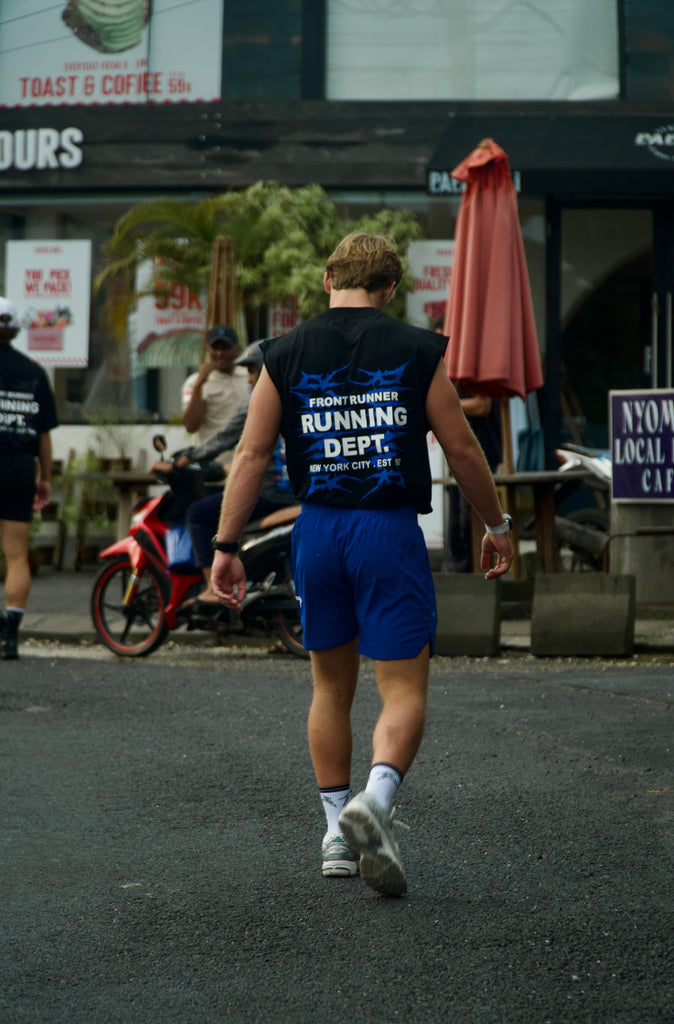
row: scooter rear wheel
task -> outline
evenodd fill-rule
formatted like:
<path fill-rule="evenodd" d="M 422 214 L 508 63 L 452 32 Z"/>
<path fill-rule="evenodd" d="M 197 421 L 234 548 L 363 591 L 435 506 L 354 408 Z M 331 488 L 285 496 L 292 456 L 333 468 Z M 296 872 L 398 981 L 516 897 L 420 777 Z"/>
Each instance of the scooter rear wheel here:
<path fill-rule="evenodd" d="M 152 567 L 147 567 L 142 571 L 136 591 L 130 603 L 125 605 L 123 600 L 133 569 L 126 555 L 106 563 L 95 582 L 91 599 L 91 611 L 94 627 L 98 637 L 105 646 L 119 656 L 130 657 L 146 656 L 159 647 L 165 640 L 168 630 L 165 614 L 165 601 L 158 573 Z"/>

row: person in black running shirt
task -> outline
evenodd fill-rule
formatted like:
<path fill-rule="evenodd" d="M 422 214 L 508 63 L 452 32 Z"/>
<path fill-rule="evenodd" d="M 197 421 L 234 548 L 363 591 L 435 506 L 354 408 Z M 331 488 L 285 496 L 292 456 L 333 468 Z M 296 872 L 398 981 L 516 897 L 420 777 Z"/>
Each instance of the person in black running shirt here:
<path fill-rule="evenodd" d="M 374 890 L 391 894 L 404 892 L 407 885 L 389 813 L 395 791 L 413 762 L 424 731 L 428 674 L 436 627 L 435 597 L 427 550 L 417 515 L 431 510 L 431 482 L 426 435 L 433 430 L 464 493 L 488 527 L 482 545 L 482 564 L 487 580 L 508 572 L 513 554 L 504 517 L 484 455 L 467 422 L 443 364 L 444 339 L 430 331 L 403 324 L 383 313 L 401 275 L 401 263 L 389 239 L 360 232 L 344 239 L 328 260 L 324 280 L 331 308 L 264 346 L 265 366 L 255 390 L 223 500 L 212 571 L 213 592 L 230 607 L 238 608 L 246 590 L 245 571 L 236 548 L 280 431 L 285 439 L 289 479 L 303 510 L 293 530 L 293 575 L 307 649 L 311 651 L 314 691 L 308 726 L 310 750 L 328 826 L 321 847 L 324 876 L 350 876 L 358 872 Z M 357 684 L 360 654 L 372 658 L 383 708 L 373 734 L 373 759 L 366 790 L 351 798 L 351 709 Z"/>
<path fill-rule="evenodd" d="M 5 298 L 0 298 L 0 539 L 6 563 L 5 593 L 6 615 L 0 615 L 1 657 L 6 660 L 18 658 L 18 630 L 30 594 L 31 576 L 28 557 L 30 529 L 33 511 L 43 509 L 50 501 L 52 464 L 50 431 L 58 425 L 53 395 L 45 371 L 36 363 L 10 346 L 20 329 L 15 306 Z"/>

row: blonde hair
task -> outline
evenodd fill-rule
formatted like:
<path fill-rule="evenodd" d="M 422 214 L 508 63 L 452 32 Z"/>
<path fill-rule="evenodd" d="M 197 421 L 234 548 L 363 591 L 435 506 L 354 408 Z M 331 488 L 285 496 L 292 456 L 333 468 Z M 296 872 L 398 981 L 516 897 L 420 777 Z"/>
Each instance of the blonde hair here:
<path fill-rule="evenodd" d="M 328 259 L 326 267 L 333 288 L 339 290 L 363 288 L 370 294 L 400 281 L 402 274 L 402 266 L 394 245 L 391 239 L 363 232 L 356 232 L 347 236 L 342 240 Z"/>

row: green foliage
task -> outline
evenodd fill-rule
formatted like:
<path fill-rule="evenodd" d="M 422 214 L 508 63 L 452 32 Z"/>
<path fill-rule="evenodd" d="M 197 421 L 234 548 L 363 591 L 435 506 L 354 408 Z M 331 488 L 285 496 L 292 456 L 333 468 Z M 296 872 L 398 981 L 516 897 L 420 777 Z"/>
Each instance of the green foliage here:
<path fill-rule="evenodd" d="M 74 526 L 77 537 L 83 538 L 88 531 L 114 533 L 116 521 L 117 493 L 114 485 L 111 481 L 103 479 L 83 482 L 81 478 L 88 474 L 100 473 L 102 469 L 101 457 L 89 449 L 85 455 L 78 457 L 70 462 L 65 474 L 66 480 L 70 479 L 70 485 L 67 489 L 69 496 L 62 507 L 62 520 L 69 526 Z"/>
<path fill-rule="evenodd" d="M 366 230 L 392 236 L 402 256 L 410 239 L 422 237 L 422 229 L 409 210 L 383 210 L 356 220 L 339 217 L 336 207 L 319 185 L 311 184 L 296 188 L 260 181 L 244 190 L 228 192 L 193 204 L 168 197 L 137 204 L 118 221 L 111 239 L 104 248 L 106 265 L 94 284 L 97 289 L 106 288 L 111 317 L 117 325 L 128 313 L 128 302 L 136 299 L 135 274 L 139 261 L 154 260 L 161 268 L 147 294 L 162 295 L 175 283 L 186 285 L 196 294 L 204 294 L 208 287 L 213 246 L 217 236 L 228 236 L 234 240 L 237 309 L 252 310 L 286 298 L 297 298 L 300 313 L 306 318 L 327 307 L 323 284 L 325 261 L 342 237 L 354 230 Z M 389 312 L 402 318 L 405 292 L 412 285 L 409 276 L 403 278 Z"/>

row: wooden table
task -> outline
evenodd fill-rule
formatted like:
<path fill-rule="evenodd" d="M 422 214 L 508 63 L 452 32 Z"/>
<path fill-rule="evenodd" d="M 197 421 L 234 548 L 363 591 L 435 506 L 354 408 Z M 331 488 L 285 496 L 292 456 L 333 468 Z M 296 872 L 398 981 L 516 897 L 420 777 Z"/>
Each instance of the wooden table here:
<path fill-rule="evenodd" d="M 122 539 L 128 535 L 132 508 L 141 496 L 146 495 L 150 486 L 155 485 L 160 485 L 156 477 L 152 473 L 131 470 L 121 471 L 93 472 L 81 474 L 78 478 L 85 485 L 89 482 L 106 482 L 114 484 L 117 490 L 117 538 Z"/>
<path fill-rule="evenodd" d="M 497 488 L 505 489 L 505 509 L 513 518 L 512 540 L 516 551 L 512 573 L 514 579 L 521 579 L 521 564 L 519 554 L 519 520 L 517 502 L 517 491 L 523 488 L 532 488 L 534 503 L 534 530 L 537 550 L 540 554 L 543 571 L 549 573 L 558 571 L 558 557 L 557 534 L 555 522 L 555 488 L 567 481 L 590 481 L 590 475 L 582 469 L 563 471 L 518 472 L 507 474 L 496 474 L 492 477 Z M 107 481 L 113 483 L 118 493 L 117 532 L 119 540 L 128 534 L 132 506 L 141 496 L 145 495 L 150 487 L 159 483 L 151 473 L 130 470 L 82 474 L 82 481 Z M 477 565 L 484 527 L 480 518 L 473 514 L 473 546 L 478 554 Z M 433 479 L 434 484 L 457 486 L 453 477 Z"/>
<path fill-rule="evenodd" d="M 113 471 L 104 472 L 93 472 L 82 474 L 79 478 L 83 483 L 92 482 L 110 482 L 117 488 L 117 538 L 122 539 L 128 535 L 132 509 L 138 500 L 147 494 L 151 486 L 166 488 L 167 486 L 154 475 L 145 471 Z M 222 488 L 223 480 L 210 482 L 206 481 L 204 486 L 207 490 L 210 486 L 214 489 Z"/>
<path fill-rule="evenodd" d="M 532 489 L 534 501 L 534 531 L 537 550 L 541 558 L 543 572 L 553 573 L 558 571 L 558 549 L 555 519 L 555 491 L 558 486 L 569 481 L 586 482 L 592 478 L 585 470 L 575 469 L 562 472 L 556 471 L 518 472 L 492 475 L 497 489 L 503 488 L 505 492 L 504 508 L 513 518 L 512 540 L 515 551 L 512 569 L 513 580 L 521 579 L 521 561 L 519 551 L 519 520 L 517 502 L 517 490 L 526 487 Z M 479 556 L 484 527 L 480 518 L 473 511 L 472 515 L 473 533 L 473 552 L 474 564 L 479 565 Z M 457 486 L 456 480 L 451 477 L 432 480 L 434 484 Z"/>

